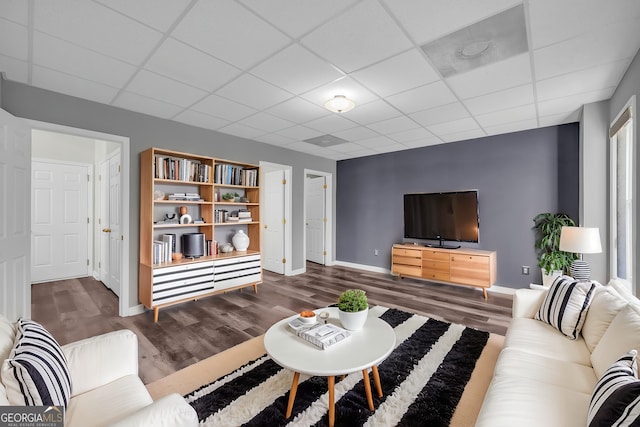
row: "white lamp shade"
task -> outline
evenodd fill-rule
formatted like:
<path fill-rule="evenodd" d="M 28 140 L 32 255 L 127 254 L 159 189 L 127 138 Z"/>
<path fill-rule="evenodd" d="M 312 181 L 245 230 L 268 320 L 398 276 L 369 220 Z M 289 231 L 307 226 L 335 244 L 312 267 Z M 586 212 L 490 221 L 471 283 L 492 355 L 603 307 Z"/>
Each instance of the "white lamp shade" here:
<path fill-rule="evenodd" d="M 355 107 L 355 102 L 347 98 L 343 95 L 337 95 L 325 103 L 325 107 L 330 111 L 337 113 L 341 113 L 349 111 Z"/>
<path fill-rule="evenodd" d="M 602 250 L 599 232 L 599 228 L 563 226 L 561 230 L 559 249 L 562 251 L 581 254 L 590 253 L 600 253 Z"/>

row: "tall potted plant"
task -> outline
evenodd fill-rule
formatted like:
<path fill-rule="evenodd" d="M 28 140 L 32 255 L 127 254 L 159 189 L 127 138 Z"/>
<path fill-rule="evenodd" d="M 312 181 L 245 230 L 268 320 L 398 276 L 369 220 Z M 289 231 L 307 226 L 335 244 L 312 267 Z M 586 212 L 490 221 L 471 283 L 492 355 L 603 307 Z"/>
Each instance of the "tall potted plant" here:
<path fill-rule="evenodd" d="M 577 258 L 577 254 L 561 251 L 559 249 L 559 245 L 562 226 L 575 226 L 575 222 L 568 215 L 561 213 L 540 213 L 533 219 L 534 223 L 534 228 L 536 235 L 535 246 L 537 254 L 538 264 L 542 270 L 543 286 L 550 286 L 554 279 L 568 269 L 572 262 Z"/>
<path fill-rule="evenodd" d="M 338 301 L 339 317 L 341 323 L 346 330 L 358 330 L 362 328 L 367 320 L 368 312 L 368 301 L 365 291 L 358 289 L 348 289 L 341 294 Z"/>

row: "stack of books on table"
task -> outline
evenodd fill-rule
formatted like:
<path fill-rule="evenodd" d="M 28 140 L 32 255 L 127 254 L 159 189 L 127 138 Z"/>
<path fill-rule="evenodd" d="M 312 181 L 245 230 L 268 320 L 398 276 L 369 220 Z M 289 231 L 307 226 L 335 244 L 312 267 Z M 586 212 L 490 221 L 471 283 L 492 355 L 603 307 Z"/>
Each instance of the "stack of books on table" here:
<path fill-rule="evenodd" d="M 297 335 L 319 348 L 324 350 L 338 343 L 346 340 L 351 337 L 351 332 L 332 324 L 316 323 L 309 324 L 303 322 L 297 318 L 296 318 L 289 322 L 289 325 Z"/>

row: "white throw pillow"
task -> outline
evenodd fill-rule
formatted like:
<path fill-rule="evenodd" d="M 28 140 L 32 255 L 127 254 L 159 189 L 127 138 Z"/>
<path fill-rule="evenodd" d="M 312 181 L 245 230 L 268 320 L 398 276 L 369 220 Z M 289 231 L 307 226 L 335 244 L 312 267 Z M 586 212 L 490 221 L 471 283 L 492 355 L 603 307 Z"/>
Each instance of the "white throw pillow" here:
<path fill-rule="evenodd" d="M 9 357 L 15 338 L 15 325 L 0 313 L 0 364 L 7 358 Z M 0 382 L 0 406 L 5 406 L 9 405 L 4 386 Z"/>
<path fill-rule="evenodd" d="M 608 286 L 598 286 L 593 297 L 581 332 L 584 338 L 586 344 L 590 352 L 593 352 L 598 343 L 615 317 L 628 302 L 623 298 L 612 288 Z"/>
<path fill-rule="evenodd" d="M 638 351 L 632 350 L 611 365 L 597 383 L 592 394 L 588 414 L 588 427 L 610 426 L 627 427 L 636 426 L 640 421 L 640 382 L 638 378 L 636 357 Z"/>
<path fill-rule="evenodd" d="M 597 377 L 601 377 L 606 370 L 623 354 L 632 349 L 640 350 L 640 306 L 633 304 L 627 304 L 615 317 L 595 348 L 591 355 L 591 362 Z"/>
<path fill-rule="evenodd" d="M 14 346 L 8 358 L 2 364 L 1 376 L 9 401 L 12 405 L 39 406 L 61 405 L 67 407 L 71 394 L 71 380 L 65 356 L 61 347 L 46 329 L 35 321 L 21 319 L 16 323 L 17 331 Z"/>
<path fill-rule="evenodd" d="M 563 334 L 573 340 L 577 339 L 585 320 L 593 294 L 597 284 L 590 282 L 579 282 L 568 276 L 560 276 L 555 279 L 535 316 L 535 320 L 540 320 L 551 325 L 557 329 Z"/>

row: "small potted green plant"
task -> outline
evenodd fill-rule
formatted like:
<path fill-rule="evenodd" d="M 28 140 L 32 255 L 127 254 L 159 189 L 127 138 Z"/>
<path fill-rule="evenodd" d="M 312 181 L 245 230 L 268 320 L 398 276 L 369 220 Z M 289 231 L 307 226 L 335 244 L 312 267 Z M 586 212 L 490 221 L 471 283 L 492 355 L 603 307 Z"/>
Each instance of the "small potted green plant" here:
<path fill-rule="evenodd" d="M 544 286 L 550 286 L 554 279 L 559 275 L 568 270 L 572 262 L 577 258 L 577 254 L 561 251 L 559 250 L 559 246 L 561 231 L 563 226 L 575 226 L 574 220 L 567 215 L 562 213 L 540 213 L 534 219 L 534 228 L 536 235 L 535 246 L 537 254 L 538 263 L 542 271 L 543 283 Z"/>
<path fill-rule="evenodd" d="M 350 330 L 358 330 L 362 328 L 367 319 L 369 306 L 365 291 L 358 289 L 348 289 L 341 294 L 338 301 L 339 317 L 340 321 L 345 329 Z"/>
<path fill-rule="evenodd" d="M 240 196 L 236 193 L 232 192 L 228 192 L 222 195 L 222 199 L 228 202 L 230 201 L 234 201 L 235 197 L 239 197 Z"/>

